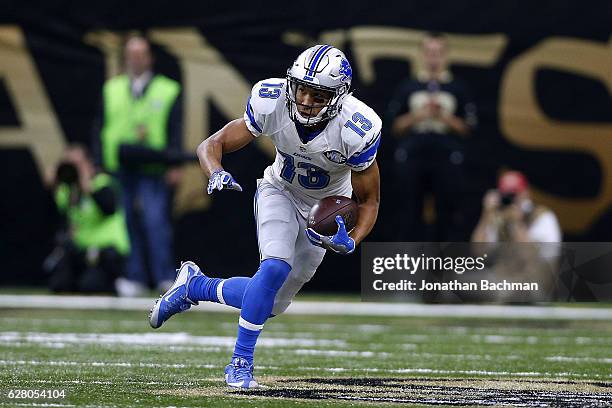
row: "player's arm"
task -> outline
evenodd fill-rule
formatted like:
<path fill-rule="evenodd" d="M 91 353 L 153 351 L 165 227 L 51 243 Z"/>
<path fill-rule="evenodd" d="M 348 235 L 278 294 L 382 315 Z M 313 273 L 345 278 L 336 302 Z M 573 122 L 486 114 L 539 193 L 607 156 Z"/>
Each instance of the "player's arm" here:
<path fill-rule="evenodd" d="M 240 149 L 249 143 L 255 138 L 273 132 L 272 124 L 268 119 L 278 107 L 285 107 L 277 103 L 281 94 L 281 89 L 284 85 L 285 79 L 273 78 L 258 82 L 253 87 L 245 108 L 245 112 L 242 118 L 234 120 L 210 137 L 202 142 L 197 149 L 197 154 L 203 171 L 209 178 L 207 191 L 210 195 L 214 190 L 231 189 L 242 191 L 242 189 L 229 173 L 224 170 L 221 163 L 223 155 Z"/>
<path fill-rule="evenodd" d="M 211 136 L 203 141 L 197 148 L 197 154 L 201 167 L 208 178 L 214 171 L 223 169 L 221 163 L 222 155 L 233 152 L 242 148 L 252 141 L 254 137 L 247 127 L 243 118 L 239 118 L 230 122 L 221 129 Z"/>
<path fill-rule="evenodd" d="M 240 185 L 234 181 L 232 176 L 223 169 L 221 162 L 223 154 L 227 154 L 240 149 L 252 141 L 255 137 L 247 127 L 243 118 L 239 118 L 230 122 L 221 129 L 201 143 L 196 150 L 201 168 L 209 179 L 208 191 L 210 195 L 214 189 L 220 190 L 224 188 L 235 189 L 241 191 Z"/>
<path fill-rule="evenodd" d="M 372 229 L 377 218 L 380 198 L 380 185 L 379 172 L 377 163 L 374 158 L 371 163 L 366 169 L 359 171 L 352 171 L 352 176 L 353 190 L 357 198 L 359 209 L 359 214 L 357 224 L 350 234 L 348 234 L 343 220 L 340 215 L 336 215 L 336 222 L 338 225 L 338 232 L 332 236 L 325 236 L 318 233 L 311 228 L 306 228 L 306 235 L 313 245 L 317 245 L 343 255 L 351 254 L 359 243 L 367 236 Z"/>
<path fill-rule="evenodd" d="M 374 162 L 366 169 L 362 171 L 351 171 L 351 178 L 353 190 L 356 197 L 359 208 L 359 214 L 357 223 L 350 235 L 354 240 L 356 246 L 370 233 L 376 221 L 378 213 L 380 200 L 380 178 L 378 166 L 375 159 Z"/>

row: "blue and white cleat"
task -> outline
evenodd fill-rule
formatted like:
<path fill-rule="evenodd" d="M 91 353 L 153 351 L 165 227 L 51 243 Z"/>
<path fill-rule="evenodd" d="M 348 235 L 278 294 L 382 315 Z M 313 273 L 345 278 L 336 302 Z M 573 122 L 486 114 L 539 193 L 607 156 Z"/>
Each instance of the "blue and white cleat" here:
<path fill-rule="evenodd" d="M 193 305 L 199 304 L 189 299 L 188 294 L 188 288 L 190 280 L 195 276 L 203 275 L 199 267 L 191 261 L 187 261 L 182 263 L 178 271 L 177 276 L 173 284 L 166 293 L 161 296 L 156 302 L 150 311 L 149 316 L 149 320 L 151 327 L 155 329 L 161 327 L 163 323 L 175 314 L 183 312 L 187 310 Z"/>
<path fill-rule="evenodd" d="M 260 388 L 259 384 L 256 381 L 253 376 L 253 366 L 245 358 L 235 357 L 225 368 L 225 377 L 227 385 L 232 388 L 243 389 L 249 389 Z"/>

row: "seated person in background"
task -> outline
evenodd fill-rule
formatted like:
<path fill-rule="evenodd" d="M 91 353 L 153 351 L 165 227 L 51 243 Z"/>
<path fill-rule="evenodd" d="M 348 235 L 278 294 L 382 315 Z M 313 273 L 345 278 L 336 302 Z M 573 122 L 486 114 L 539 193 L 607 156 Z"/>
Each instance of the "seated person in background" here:
<path fill-rule="evenodd" d="M 544 289 L 551 289 L 552 280 L 555 273 L 561 248 L 559 244 L 562 240 L 561 230 L 556 216 L 550 209 L 535 203 L 531 200 L 526 177 L 523 173 L 516 171 L 509 171 L 502 174 L 498 181 L 498 188 L 487 192 L 484 197 L 482 213 L 478 224 L 472 235 L 471 242 L 476 243 L 496 244 L 501 242 L 518 244 L 503 246 L 492 245 L 490 249 L 496 249 L 495 259 L 492 271 L 497 279 L 511 279 L 515 281 L 539 281 Z M 517 245 L 519 244 L 534 243 L 534 245 Z"/>
<path fill-rule="evenodd" d="M 106 173 L 95 173 L 94 167 L 83 147 L 70 145 L 65 151 L 63 161 L 58 165 L 54 186 L 55 201 L 58 209 L 65 219 L 64 226 L 57 235 L 56 248 L 45 261 L 44 268 L 50 275 L 49 285 L 51 290 L 56 291 L 114 292 L 114 280 L 123 274 L 125 258 L 129 251 L 129 243 L 124 216 L 113 179 Z"/>

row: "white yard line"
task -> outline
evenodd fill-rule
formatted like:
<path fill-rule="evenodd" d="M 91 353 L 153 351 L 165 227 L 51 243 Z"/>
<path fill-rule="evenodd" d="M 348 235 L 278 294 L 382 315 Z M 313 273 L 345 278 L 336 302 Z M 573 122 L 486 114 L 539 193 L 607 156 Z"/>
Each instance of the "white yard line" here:
<path fill-rule="evenodd" d="M 0 345 L 12 347 L 20 347 L 34 344 L 38 347 L 55 348 L 77 347 L 95 344 L 98 347 L 114 347 L 119 343 L 124 347 L 132 347 L 142 349 L 146 347 L 161 347 L 167 352 L 224 352 L 234 346 L 232 341 L 225 342 L 225 347 L 219 346 L 206 346 L 201 344 L 219 343 L 219 337 L 205 338 L 194 338 L 194 345 L 174 345 L 160 342 L 163 338 L 141 338 L 135 342 L 131 342 L 132 335 L 87 335 L 86 339 L 72 333 L 66 335 L 72 341 L 65 342 L 61 334 L 52 334 L 51 338 L 61 338 L 61 342 L 49 342 L 49 333 L 34 333 L 0 332 Z M 278 348 L 278 342 L 272 342 L 263 347 L 276 347 L 278 352 L 284 355 L 301 355 L 331 357 L 349 357 L 387 359 L 393 358 L 394 354 L 390 352 L 380 351 L 365 351 L 340 349 L 329 349 L 327 343 L 325 349 L 304 348 L 290 349 Z M 494 359 L 517 360 L 522 357 L 515 355 L 487 355 L 431 353 L 427 352 L 411 352 L 402 354 L 403 356 L 418 359 L 424 359 L 485 360 L 489 361 Z M 590 362 L 612 364 L 612 358 L 577 357 L 561 356 L 547 356 L 544 360 L 562 362 Z M 184 365 L 173 365 L 118 363 L 109 364 L 120 367 L 143 367 L 154 368 L 158 367 L 173 368 L 184 368 Z M 76 363 L 70 363 L 56 362 L 55 365 L 79 365 Z M 101 366 L 105 363 L 89 362 L 93 366 Z M 10 365 L 9 361 L 0 361 L 0 365 Z M 294 344 L 301 343 L 303 339 L 297 338 Z M 215 368 L 215 366 L 204 366 L 204 368 Z M 176 341 L 176 336 L 173 340 L 169 337 L 169 341 Z M 26 364 L 26 361 L 22 361 L 18 364 Z M 37 361 L 31 364 L 42 364 Z M 409 348 L 402 347 L 402 351 Z M 182 342 L 184 337 L 180 336 Z M 188 337 L 185 341 L 189 341 Z"/>
<path fill-rule="evenodd" d="M 593 308 L 554 306 L 481 305 L 430 305 L 406 303 L 336 302 L 314 301 L 295 301 L 289 308 L 286 313 L 293 314 L 383 316 L 444 317 L 509 318 L 516 319 L 550 319 L 567 320 L 578 319 L 601 320 L 612 320 L 612 308 Z M 122 298 L 106 296 L 67 296 L 45 295 L 6 295 L 0 295 L 0 308 L 65 309 L 129 310 L 145 311 L 153 305 L 153 299 L 145 298 Z M 200 306 L 190 309 L 201 312 L 230 312 L 237 313 L 236 309 L 218 304 L 203 302 Z"/>
<path fill-rule="evenodd" d="M 287 350 L 286 352 L 290 354 L 305 355 L 314 356 L 337 357 L 353 357 L 376 358 L 388 358 L 393 356 L 393 354 L 388 352 L 357 351 L 343 350 L 329 350 L 307 349 L 296 349 L 294 350 Z"/>
<path fill-rule="evenodd" d="M 612 358 L 583 357 L 559 356 L 549 356 L 544 359 L 548 361 L 559 362 L 566 362 L 593 363 L 612 364 Z"/>
<path fill-rule="evenodd" d="M 69 404 L 53 403 L 43 403 L 45 402 L 37 403 L 32 402 L 22 403 L 16 402 L 13 402 L 9 403 L 0 403 L 0 406 L 21 407 L 61 407 L 63 408 L 76 407 L 76 405 Z M 102 408 L 101 406 L 98 408 Z"/>
<path fill-rule="evenodd" d="M 39 347 L 59 349 L 70 347 L 84 347 L 92 344 L 101 347 L 113 347 L 117 344 L 127 347 L 147 348 L 163 347 L 166 352 L 220 352 L 233 347 L 236 339 L 232 336 L 197 336 L 182 332 L 174 333 L 74 333 L 54 333 L 34 331 L 0 331 L 0 346 L 9 347 L 27 347 L 34 344 Z M 388 357 L 380 343 L 369 343 L 362 346 L 366 351 L 345 350 L 350 339 L 317 339 L 310 336 L 300 336 L 287 333 L 283 336 L 275 332 L 278 336 L 262 338 L 259 343 L 262 347 L 288 349 L 284 351 L 314 355 L 369 357 L 375 355 L 383 358 Z M 468 340 L 472 343 L 513 344 L 561 344 L 582 347 L 607 347 L 612 345 L 612 337 L 548 337 L 538 338 L 530 336 L 471 335 Z M 430 335 L 403 335 L 396 337 L 402 351 L 413 351 L 409 355 L 427 357 L 428 353 L 415 352 L 420 344 L 439 343 L 453 343 L 454 339 L 440 338 Z M 323 347 L 324 349 L 315 349 L 311 347 Z M 294 346 L 299 351 L 291 351 Z"/>
<path fill-rule="evenodd" d="M 473 370 L 444 370 L 418 367 L 391 369 L 373 368 L 319 367 L 299 367 L 292 370 L 305 371 L 343 373 L 371 373 L 394 374 L 426 374 L 449 375 L 455 374 L 498 377 L 499 376 L 532 377 L 563 378 L 570 377 L 601 378 L 612 379 L 612 374 L 604 375 L 589 373 L 590 374 L 569 372 L 537 372 L 533 371 L 525 372 Z M 178 368 L 182 369 L 189 368 L 223 369 L 222 365 L 202 364 L 164 364 L 142 363 L 108 362 L 100 362 L 96 361 L 90 362 L 68 361 L 12 360 L 0 360 L 0 366 L 13 366 L 17 365 L 26 366 L 30 365 L 35 366 L 70 366 L 93 367 L 115 367 L 138 368 Z M 263 371 L 272 371 L 285 370 L 288 368 L 276 366 L 257 366 L 257 368 Z M 60 383 L 65 380 L 59 380 Z"/>
<path fill-rule="evenodd" d="M 197 368 L 206 368 L 208 369 L 221 368 L 221 366 L 208 364 L 172 364 L 150 363 L 109 362 L 101 361 L 78 362 L 80 361 L 66 361 L 62 360 L 54 361 L 24 360 L 0 360 L 0 366 L 77 366 L 100 367 L 111 367 L 134 368 L 165 368 L 182 369 L 190 367 Z"/>
<path fill-rule="evenodd" d="M 329 368 L 313 367 L 299 367 L 295 370 L 306 371 L 325 371 L 339 373 L 359 372 L 370 373 L 418 374 L 443 374 L 441 375 L 458 374 L 484 376 L 506 376 L 529 377 L 547 377 L 549 378 L 578 376 L 576 377 L 599 378 L 612 378 L 612 374 L 604 375 L 567 372 L 522 372 L 500 371 L 468 370 L 444 370 L 428 368 L 410 368 L 390 369 L 368 368 L 355 368 L 333 367 Z"/>
<path fill-rule="evenodd" d="M 186 333 L 58 333 L 30 332 L 21 332 L 8 331 L 0 333 L 0 343 L 18 342 L 23 343 L 52 344 L 56 343 L 67 344 L 89 344 L 156 345 L 170 346 L 175 345 L 192 345 L 226 347 L 233 347 L 235 343 L 235 337 L 223 336 L 197 336 Z M 257 346 L 272 348 L 279 347 L 346 347 L 347 342 L 340 340 L 289 338 L 260 338 Z"/>
<path fill-rule="evenodd" d="M 149 385 L 158 385 L 184 387 L 192 387 L 198 385 L 197 381 L 185 382 L 159 381 L 140 380 L 121 378 L 114 381 L 86 380 L 73 380 L 59 379 L 55 380 L 43 379 L 31 379 L 27 380 L 28 383 L 43 384 L 55 384 L 78 385 L 111 385 L 126 384 Z M 206 381 L 210 379 L 218 379 L 218 375 L 214 377 L 204 378 L 198 378 L 198 382 L 201 380 Z"/>

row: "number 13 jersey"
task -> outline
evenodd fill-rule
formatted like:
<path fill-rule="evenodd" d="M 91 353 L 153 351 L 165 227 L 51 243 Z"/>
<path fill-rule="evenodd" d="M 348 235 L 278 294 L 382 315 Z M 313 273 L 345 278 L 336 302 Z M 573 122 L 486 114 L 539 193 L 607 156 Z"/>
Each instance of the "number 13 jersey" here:
<path fill-rule="evenodd" d="M 286 101 L 286 80 L 282 78 L 272 78 L 258 82 L 253 88 L 245 110 L 244 119 L 248 128 L 255 137 L 264 136 L 270 137 L 276 149 L 275 162 L 264 171 L 264 179 L 277 188 L 290 193 L 294 197 L 301 214 L 305 217 L 311 206 L 324 197 L 335 195 L 352 197 L 351 171 L 364 171 L 374 162 L 381 137 L 382 121 L 372 109 L 352 95 L 348 95 L 343 102 L 341 111 L 327 123 L 326 127 L 310 141 L 306 142 L 301 139 L 295 124 L 289 116 Z"/>

